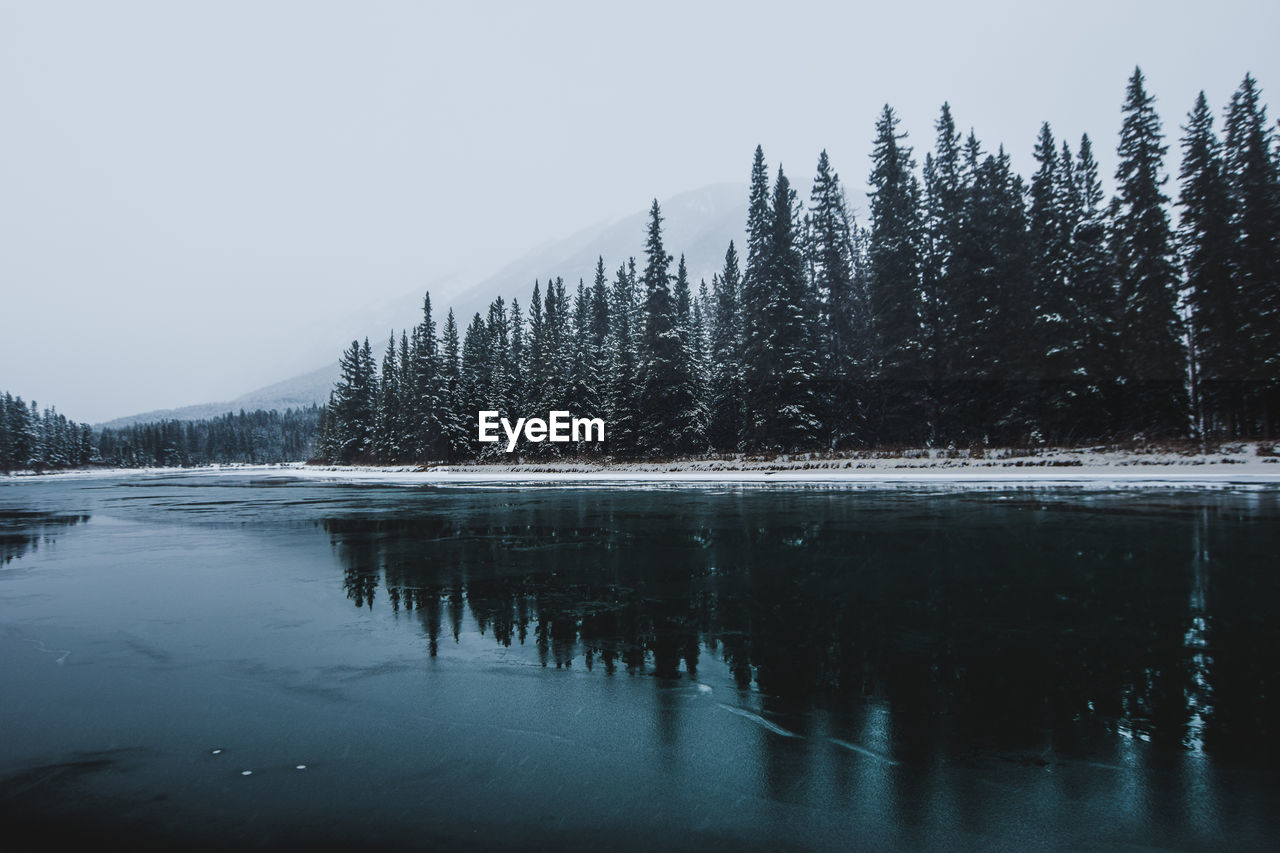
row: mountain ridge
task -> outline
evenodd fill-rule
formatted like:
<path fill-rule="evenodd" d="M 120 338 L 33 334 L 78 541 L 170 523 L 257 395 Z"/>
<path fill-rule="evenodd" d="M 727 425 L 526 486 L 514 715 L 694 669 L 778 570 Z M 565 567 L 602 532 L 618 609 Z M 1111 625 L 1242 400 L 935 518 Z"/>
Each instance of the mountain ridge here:
<path fill-rule="evenodd" d="M 465 327 L 476 312 L 484 315 L 490 302 L 500 295 L 509 303 L 513 296 L 526 306 L 535 281 L 545 282 L 561 276 L 570 288 L 579 278 L 591 282 L 598 257 L 603 257 L 610 280 L 618 266 L 632 257 L 642 259 L 649 213 L 647 204 L 644 210 L 610 221 L 599 222 L 528 251 L 478 283 L 453 289 L 447 300 L 432 294 L 433 317 L 439 330 L 451 306 L 460 329 Z M 745 184 L 719 183 L 681 193 L 659 202 L 664 220 L 664 241 L 678 259 L 684 253 L 692 287 L 720 270 L 730 239 L 743 251 L 748 192 Z M 230 400 L 148 411 L 95 424 L 96 428 L 116 428 L 160 420 L 198 420 L 243 410 L 295 408 L 324 403 L 339 374 L 337 360 L 319 367 L 255 389 Z M 368 337 L 379 355 L 388 331 L 411 327 L 421 320 L 423 292 L 412 292 L 376 303 L 353 319 L 352 337 L 332 342 L 335 356 L 353 341 Z"/>

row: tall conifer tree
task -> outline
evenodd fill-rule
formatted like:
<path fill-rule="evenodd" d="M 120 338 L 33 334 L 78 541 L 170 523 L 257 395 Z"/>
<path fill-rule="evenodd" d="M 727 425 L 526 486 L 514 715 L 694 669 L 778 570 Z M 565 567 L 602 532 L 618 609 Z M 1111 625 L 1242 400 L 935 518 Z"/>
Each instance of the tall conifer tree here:
<path fill-rule="evenodd" d="M 642 450 L 651 455 L 692 452 L 700 448 L 700 428 L 696 397 L 690 382 L 686 347 L 687 333 L 681 328 L 679 306 L 671 291 L 670 255 L 666 253 L 661 236 L 661 211 L 655 198 L 652 206 L 646 247 L 644 330 L 640 349 L 639 442 Z M 688 305 L 687 276 L 683 284 L 684 303 Z"/>
<path fill-rule="evenodd" d="M 877 123 L 871 176 L 871 231 L 868 251 L 876 381 L 878 394 L 877 435 L 880 442 L 894 444 L 920 444 L 926 433 L 925 404 L 929 380 L 922 362 L 920 283 L 922 229 L 919 184 L 915 176 L 910 147 L 901 143 L 907 136 L 896 131 L 899 121 L 891 107 L 885 106 Z"/>
<path fill-rule="evenodd" d="M 636 310 L 634 258 L 629 269 L 627 264 L 620 265 L 615 275 L 610 297 L 612 307 L 609 331 L 609 354 L 607 388 L 604 402 L 608 428 L 606 442 L 610 453 L 625 457 L 634 456 L 639 450 L 639 425 L 637 380 L 639 368 L 636 356 L 634 324 Z"/>
<path fill-rule="evenodd" d="M 1213 119 L 1203 90 L 1198 96 L 1184 128 L 1180 177 L 1180 237 L 1190 315 L 1193 391 L 1197 429 L 1199 433 L 1235 437 L 1241 425 L 1243 401 L 1237 312 L 1241 307 L 1232 268 L 1233 240 L 1231 225 L 1232 212 L 1220 144 L 1213 128 Z"/>
<path fill-rule="evenodd" d="M 1032 310 L 1031 349 L 1022 355 L 1030 361 L 1027 378 L 1033 385 L 1035 396 L 1028 404 L 1030 420 L 1045 440 L 1055 443 L 1076 436 L 1078 410 L 1076 402 L 1082 382 L 1080 324 L 1071 268 L 1074 187 L 1073 164 L 1069 155 L 1062 157 L 1047 121 L 1042 126 L 1034 151 L 1037 169 L 1031 180 L 1029 219 L 1031 266 Z"/>
<path fill-rule="evenodd" d="M 567 400 L 572 412 L 578 416 L 595 417 L 601 410 L 599 395 L 601 381 L 598 371 L 592 319 L 593 308 L 591 292 L 586 289 L 584 282 L 580 279 L 574 302 L 571 336 L 572 352 Z"/>
<path fill-rule="evenodd" d="M 491 342 L 488 325 L 478 311 L 473 317 L 463 337 L 461 349 L 459 373 L 459 396 L 466 421 L 468 445 L 472 456 L 493 452 L 494 444 L 482 445 L 478 439 L 478 412 L 492 409 L 490 402 L 492 395 L 489 356 Z"/>
<path fill-rule="evenodd" d="M 757 145 L 751 171 L 748 207 L 746 262 L 740 291 L 741 337 L 742 437 L 749 442 L 757 440 L 771 414 L 767 409 L 765 386 L 770 380 L 767 346 L 768 331 L 764 317 L 767 289 L 764 279 L 771 227 L 772 209 L 767 172 L 762 148 Z"/>
<path fill-rule="evenodd" d="M 1111 412 L 1118 406 L 1118 371 L 1116 349 L 1118 312 L 1116 267 L 1110 250 L 1108 209 L 1104 205 L 1105 196 L 1089 136 L 1082 135 L 1073 173 L 1076 190 L 1077 207 L 1073 215 L 1074 226 L 1071 247 L 1071 272 L 1082 330 L 1081 358 L 1084 374 L 1079 410 L 1078 437 L 1082 440 L 1107 438 L 1113 433 Z"/>
<path fill-rule="evenodd" d="M 413 377 L 413 391 L 412 409 L 415 419 L 414 425 L 416 438 L 413 450 L 416 461 L 438 460 L 445 457 L 447 433 L 442 416 L 442 386 L 438 345 L 429 294 L 425 294 L 423 306 L 423 319 L 415 329 L 412 345 Z"/>
<path fill-rule="evenodd" d="M 741 287 L 741 277 L 736 249 L 731 240 L 726 252 L 722 271 L 713 281 L 714 310 L 711 318 L 708 438 L 713 448 L 722 452 L 739 448 L 742 419 L 742 338 L 739 302 Z"/>
<path fill-rule="evenodd" d="M 807 242 L 808 260 L 819 310 L 816 317 L 806 319 L 817 326 L 816 342 L 823 396 L 822 406 L 829 428 L 828 441 L 833 446 L 846 445 L 856 433 L 857 407 L 863 394 L 864 368 L 855 354 L 867 330 L 858 327 L 859 313 L 853 279 L 853 240 L 843 188 L 824 149 L 820 155 L 810 199 L 809 233 Z"/>
<path fill-rule="evenodd" d="M 1270 126 L 1253 76 L 1247 74 L 1232 98 L 1227 117 L 1224 152 L 1225 168 L 1233 215 L 1231 222 L 1235 233 L 1232 263 L 1240 309 L 1238 335 L 1243 357 L 1240 368 L 1246 397 L 1243 405 L 1244 433 L 1272 437 L 1280 417 L 1280 236 L 1280 188 Z"/>
<path fill-rule="evenodd" d="M 1136 68 L 1128 83 L 1116 176 L 1119 202 L 1114 228 L 1124 332 L 1119 340 L 1126 407 L 1122 418 L 1129 428 L 1154 436 L 1180 435 L 1185 432 L 1187 409 L 1185 352 L 1180 319 L 1177 312 L 1179 281 L 1164 189 L 1163 159 L 1166 151 L 1153 97 L 1146 92 L 1142 71 Z"/>
<path fill-rule="evenodd" d="M 943 103 L 936 125 L 935 151 L 926 156 L 924 171 L 924 206 L 921 284 L 922 337 L 921 350 L 929 378 L 930 434 L 935 441 L 947 441 L 953 438 L 950 421 L 956 390 L 952 376 L 957 367 L 956 337 L 953 289 L 956 285 L 953 267 L 964 202 L 961 140 L 948 104 Z"/>
<path fill-rule="evenodd" d="M 387 349 L 381 367 L 377 402 L 375 440 L 375 451 L 379 459 L 386 461 L 399 461 L 400 452 L 398 428 L 401 397 L 398 372 L 399 360 L 397 355 L 395 335 L 393 331 L 389 337 Z"/>
<path fill-rule="evenodd" d="M 472 452 L 472 435 L 469 429 L 472 418 L 478 417 L 478 409 L 474 414 L 467 411 L 460 367 L 461 352 L 459 334 L 453 308 L 448 312 L 442 338 L 442 398 L 443 412 L 442 421 L 445 431 L 446 458 L 455 461 L 468 458 Z"/>
<path fill-rule="evenodd" d="M 800 226 L 795 194 L 780 167 L 774 186 L 773 204 L 761 278 L 763 288 L 761 366 L 764 373 L 763 381 L 753 389 L 756 414 L 749 437 L 753 446 L 768 450 L 812 449 L 819 442 L 821 427 L 815 390 L 818 369 L 812 323 L 816 305 L 806 276 L 800 242 Z"/>

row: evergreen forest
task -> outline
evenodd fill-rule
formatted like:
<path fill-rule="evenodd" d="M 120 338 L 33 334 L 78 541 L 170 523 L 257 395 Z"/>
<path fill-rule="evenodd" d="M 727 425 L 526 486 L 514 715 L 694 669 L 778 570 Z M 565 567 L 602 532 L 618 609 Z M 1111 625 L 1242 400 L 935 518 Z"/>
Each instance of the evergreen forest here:
<path fill-rule="evenodd" d="M 601 445 L 521 445 L 522 454 L 600 454 L 615 458 L 670 458 L 704 453 L 842 451 L 864 448 L 1078 445 L 1143 440 L 1273 438 L 1280 415 L 1280 149 L 1256 80 L 1246 75 L 1215 127 L 1215 113 L 1201 92 L 1182 124 L 1176 189 L 1165 171 L 1169 143 L 1142 71 L 1136 68 L 1125 89 L 1113 195 L 1107 197 L 1090 137 L 1060 141 L 1047 122 L 1038 130 L 1030 179 L 1016 173 L 1003 146 L 990 150 L 943 105 L 922 164 L 887 104 L 875 122 L 867 222 L 855 223 L 841 180 L 823 151 L 806 201 L 757 146 L 751 168 L 745 244 L 726 246 L 722 270 L 709 281 L 691 281 L 684 261 L 664 244 L 662 211 L 653 201 L 643 258 L 598 259 L 593 281 L 536 280 L 527 301 L 495 299 L 485 314 L 436 320 L 428 293 L 417 326 L 390 336 L 379 361 L 367 339 L 349 346 L 319 429 L 320 457 L 344 463 L 408 463 L 502 458 L 504 447 L 477 441 L 477 412 L 494 409 L 514 419 L 559 410 L 605 419 L 607 441 Z"/>
<path fill-rule="evenodd" d="M 34 401 L 29 405 L 6 391 L 0 398 L 0 473 L 31 470 L 37 472 L 94 466 L 130 467 L 180 467 L 230 463 L 263 464 L 306 460 L 314 455 L 322 413 L 319 406 L 294 409 L 230 413 L 209 419 L 189 421 L 171 419 L 94 431 L 89 425 L 74 422 L 52 409 L 40 410 Z"/>

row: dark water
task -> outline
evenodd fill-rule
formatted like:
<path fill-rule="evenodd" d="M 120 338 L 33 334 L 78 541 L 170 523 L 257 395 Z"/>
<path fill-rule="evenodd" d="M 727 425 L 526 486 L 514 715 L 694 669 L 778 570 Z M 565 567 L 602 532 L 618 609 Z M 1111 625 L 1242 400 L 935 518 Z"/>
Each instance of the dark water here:
<path fill-rule="evenodd" d="M 1001 849 L 1122 847 L 1268 849 L 1280 839 L 1280 572 L 1280 489 L 900 488 L 524 489 L 361 487 L 263 477 L 204 476 L 28 481 L 0 487 L 0 848 L 126 840 L 139 846 L 304 846 L 466 849 Z"/>

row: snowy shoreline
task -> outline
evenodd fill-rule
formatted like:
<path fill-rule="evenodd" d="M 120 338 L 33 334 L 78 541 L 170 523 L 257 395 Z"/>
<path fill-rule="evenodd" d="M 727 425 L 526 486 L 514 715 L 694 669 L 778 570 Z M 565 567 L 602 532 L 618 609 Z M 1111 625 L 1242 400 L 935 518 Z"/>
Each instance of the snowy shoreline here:
<path fill-rule="evenodd" d="M 350 466 L 295 463 L 264 465 L 233 464 L 182 468 L 96 469 L 42 473 L 20 472 L 0 480 L 176 474 L 249 474 L 282 475 L 319 481 L 370 482 L 393 484 L 526 484 L 549 483 L 589 484 L 828 483 L 1079 483 L 1280 484 L 1280 459 L 1269 444 L 1237 443 L 1220 447 L 1212 453 L 1170 450 L 1146 451 L 1091 449 L 1055 449 L 1030 453 L 1020 450 L 989 450 L 979 458 L 944 450 L 867 453 L 834 457 L 798 454 L 770 459 L 743 456 L 661 462 L 598 463 L 561 460 L 516 463 L 419 466 Z"/>

